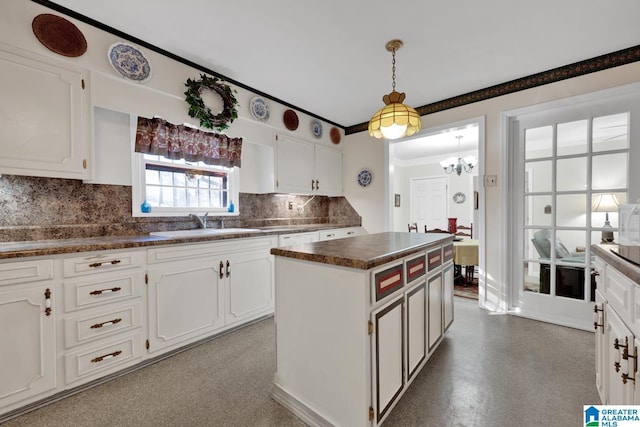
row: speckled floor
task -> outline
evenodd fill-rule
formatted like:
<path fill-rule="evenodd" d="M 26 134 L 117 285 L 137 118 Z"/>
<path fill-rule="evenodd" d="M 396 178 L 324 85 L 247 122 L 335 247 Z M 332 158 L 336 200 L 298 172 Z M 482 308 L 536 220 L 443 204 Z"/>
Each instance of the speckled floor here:
<path fill-rule="evenodd" d="M 384 426 L 454 426 L 543 425 L 562 427 L 582 424 L 582 404 L 600 404 L 595 387 L 593 334 L 512 316 L 491 314 L 477 308 L 477 301 L 455 298 L 455 321 L 443 343 L 411 385 L 385 422 Z M 151 366 L 8 421 L 3 427 L 36 426 L 285 426 L 301 426 L 305 425 L 269 397 L 275 368 L 274 322 L 268 319 L 179 354 Z"/>

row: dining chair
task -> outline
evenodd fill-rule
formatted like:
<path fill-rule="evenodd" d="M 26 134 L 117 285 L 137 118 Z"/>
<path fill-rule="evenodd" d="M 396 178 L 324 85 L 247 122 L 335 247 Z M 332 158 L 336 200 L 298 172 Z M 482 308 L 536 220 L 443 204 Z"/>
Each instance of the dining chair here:
<path fill-rule="evenodd" d="M 457 228 L 457 232 L 454 234 L 457 236 L 461 236 L 466 237 L 473 238 L 473 223 L 471 223 L 469 227 L 462 225 L 458 225 Z"/>
<path fill-rule="evenodd" d="M 414 224 L 408 224 L 408 232 L 415 231 L 417 234 L 418 230 L 417 223 L 412 223 Z"/>
<path fill-rule="evenodd" d="M 446 230 L 444 230 L 437 228 L 429 230 L 428 231 L 426 224 L 424 227 L 425 233 L 440 233 L 451 234 Z"/>

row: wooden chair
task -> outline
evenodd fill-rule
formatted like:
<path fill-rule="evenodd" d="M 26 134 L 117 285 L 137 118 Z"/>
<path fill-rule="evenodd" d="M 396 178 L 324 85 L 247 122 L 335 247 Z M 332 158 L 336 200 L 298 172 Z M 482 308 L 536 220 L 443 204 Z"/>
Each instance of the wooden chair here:
<path fill-rule="evenodd" d="M 459 236 L 473 238 L 473 224 L 471 223 L 469 227 L 467 227 L 463 225 L 458 225 L 457 227 L 457 231 L 454 235 Z"/>
<path fill-rule="evenodd" d="M 417 234 L 418 230 L 417 223 L 412 223 L 414 224 L 408 224 L 408 232 L 415 231 Z"/>
<path fill-rule="evenodd" d="M 437 228 L 429 230 L 428 231 L 426 224 L 424 227 L 425 233 L 442 233 L 451 234 L 446 230 L 444 230 Z"/>

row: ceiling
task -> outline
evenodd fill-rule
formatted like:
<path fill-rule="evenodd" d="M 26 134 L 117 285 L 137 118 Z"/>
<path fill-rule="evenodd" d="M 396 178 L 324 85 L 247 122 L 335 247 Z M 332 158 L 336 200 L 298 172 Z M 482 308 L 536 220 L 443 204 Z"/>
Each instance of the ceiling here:
<path fill-rule="evenodd" d="M 214 71 L 219 74 L 341 126 L 348 127 L 367 122 L 372 114 L 383 105 L 381 97 L 391 91 L 391 54 L 383 48 L 389 39 L 400 38 L 405 44 L 397 53 L 397 90 L 408 94 L 405 103 L 417 107 L 511 80 L 640 44 L 640 2 L 636 0 L 541 0 L 515 3 L 511 0 L 459 0 L 454 2 L 415 0 L 328 0 L 315 2 L 295 0 L 244 0 L 224 1 L 198 0 L 54 0 L 58 4 Z"/>

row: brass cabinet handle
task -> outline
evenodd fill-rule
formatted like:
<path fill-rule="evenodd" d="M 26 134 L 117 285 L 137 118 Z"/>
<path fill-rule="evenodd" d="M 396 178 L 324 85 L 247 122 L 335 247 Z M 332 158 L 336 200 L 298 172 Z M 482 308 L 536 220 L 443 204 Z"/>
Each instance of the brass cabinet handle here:
<path fill-rule="evenodd" d="M 107 321 L 100 323 L 95 324 L 90 327 L 92 329 L 102 328 L 103 326 L 107 326 L 114 325 L 122 321 L 122 319 L 121 318 L 117 318 L 110 321 Z"/>
<path fill-rule="evenodd" d="M 220 261 L 219 266 L 219 275 L 220 279 L 224 278 L 224 266 L 223 261 Z"/>
<path fill-rule="evenodd" d="M 319 190 L 319 180 L 316 180 L 316 190 Z"/>
<path fill-rule="evenodd" d="M 598 327 L 602 327 L 602 332 L 604 335 L 604 324 L 602 324 L 598 323 L 599 317 L 599 312 L 604 312 L 604 305 L 603 303 L 603 308 L 598 308 L 598 304 L 594 304 L 594 329 L 598 331 Z"/>
<path fill-rule="evenodd" d="M 45 310 L 44 312 L 46 316 L 50 316 L 52 311 L 51 306 L 51 291 L 48 287 L 44 292 L 45 300 Z"/>
<path fill-rule="evenodd" d="M 113 287 L 115 288 L 110 288 L 99 290 L 95 290 L 90 292 L 89 294 L 92 295 L 100 295 L 104 293 L 112 293 L 120 291 L 122 289 L 119 287 Z"/>
<path fill-rule="evenodd" d="M 230 277 L 230 263 L 227 259 L 226 264 L 226 276 L 227 278 Z"/>
<path fill-rule="evenodd" d="M 122 261 L 118 259 L 107 262 L 99 262 L 90 264 L 89 267 L 94 268 L 100 267 L 104 264 L 107 264 L 116 265 L 122 262 Z"/>
<path fill-rule="evenodd" d="M 591 271 L 591 276 L 600 276 L 600 274 L 597 270 L 593 269 Z"/>
<path fill-rule="evenodd" d="M 106 359 L 108 359 L 119 356 L 119 355 L 123 352 L 119 350 L 112 353 L 105 355 L 97 357 L 91 360 L 91 363 L 98 363 L 103 361 Z"/>

